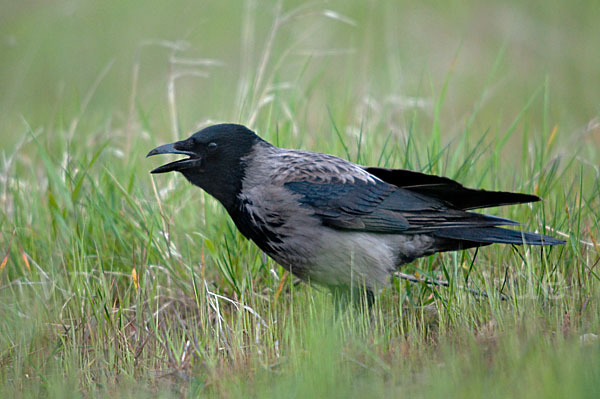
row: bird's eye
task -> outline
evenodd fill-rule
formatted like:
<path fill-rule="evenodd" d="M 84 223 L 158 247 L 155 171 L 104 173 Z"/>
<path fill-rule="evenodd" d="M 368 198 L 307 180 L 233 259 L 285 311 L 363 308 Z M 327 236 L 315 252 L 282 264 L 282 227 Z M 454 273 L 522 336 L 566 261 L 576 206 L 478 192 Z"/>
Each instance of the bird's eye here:
<path fill-rule="evenodd" d="M 210 142 L 207 146 L 208 150 L 215 150 L 217 148 L 217 144 L 214 142 Z"/>

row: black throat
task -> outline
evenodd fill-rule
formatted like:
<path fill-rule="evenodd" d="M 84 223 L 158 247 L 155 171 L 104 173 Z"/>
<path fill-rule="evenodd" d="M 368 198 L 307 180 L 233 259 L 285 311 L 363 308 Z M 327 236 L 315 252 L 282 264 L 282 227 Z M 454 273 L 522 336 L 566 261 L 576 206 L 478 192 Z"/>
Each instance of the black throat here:
<path fill-rule="evenodd" d="M 193 184 L 201 188 L 220 202 L 226 209 L 230 213 L 238 206 L 239 198 L 242 188 L 242 183 L 245 176 L 246 162 L 242 161 L 234 165 L 229 165 L 229 168 L 216 171 L 209 173 L 183 173 L 187 180 Z"/>

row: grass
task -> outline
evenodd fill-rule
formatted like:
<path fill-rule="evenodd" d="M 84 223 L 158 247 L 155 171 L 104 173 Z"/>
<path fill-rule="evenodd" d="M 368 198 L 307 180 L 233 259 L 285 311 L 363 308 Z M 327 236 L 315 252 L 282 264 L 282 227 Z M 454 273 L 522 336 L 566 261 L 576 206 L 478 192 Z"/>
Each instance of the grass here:
<path fill-rule="evenodd" d="M 598 8 L 594 3 L 522 3 L 430 4 L 409 1 L 398 7 L 376 2 L 282 3 L 189 3 L 176 8 L 152 1 L 143 7 L 123 2 L 4 3 L 0 24 L 4 52 L 0 76 L 6 91 L 0 100 L 3 161 L 0 173 L 0 397 L 173 397 L 483 397 L 599 397 L 600 391 L 599 171 L 600 138 L 598 98 L 600 59 L 596 47 Z M 217 202 L 177 176 L 150 177 L 154 162 L 143 157 L 153 146 L 185 136 L 214 120 L 248 123 L 264 138 L 281 146 L 329 152 L 364 164 L 408 168 L 449 176 L 469 186 L 538 193 L 544 202 L 490 211 L 523 222 L 523 228 L 567 239 L 565 246 L 548 249 L 498 246 L 433 256 L 408 265 L 401 272 L 449 282 L 446 289 L 397 279 L 377 297 L 372 312 L 336 312 L 330 294 L 298 282 L 241 236 Z M 468 289 L 488 292 L 486 297 L 472 295 Z"/>

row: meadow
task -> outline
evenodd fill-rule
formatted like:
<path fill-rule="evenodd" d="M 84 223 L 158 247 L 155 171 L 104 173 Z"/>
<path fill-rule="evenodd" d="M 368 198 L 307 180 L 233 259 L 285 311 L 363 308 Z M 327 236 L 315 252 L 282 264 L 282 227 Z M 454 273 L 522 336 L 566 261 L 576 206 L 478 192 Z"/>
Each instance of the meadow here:
<path fill-rule="evenodd" d="M 3 1 L 0 17 L 0 118 L 0 397 L 186 397 L 267 398 L 390 397 L 505 398 L 600 397 L 600 51 L 600 9 L 596 1 L 465 2 L 401 1 L 270 1 L 92 2 L 80 0 Z M 565 245 L 551 248 L 495 246 L 422 258 L 399 271 L 420 283 L 398 278 L 378 295 L 371 311 L 337 311 L 328 291 L 299 282 L 240 235 L 220 204 L 176 174 L 153 176 L 148 172 L 164 160 L 144 158 L 154 146 L 186 137 L 210 123 L 241 122 L 275 145 L 335 154 L 361 164 L 411 169 L 451 177 L 470 187 L 538 194 L 543 202 L 493 209 L 489 213 L 521 222 L 523 229 L 566 239 Z M 426 284 L 432 280 L 447 282 L 447 287 Z"/>

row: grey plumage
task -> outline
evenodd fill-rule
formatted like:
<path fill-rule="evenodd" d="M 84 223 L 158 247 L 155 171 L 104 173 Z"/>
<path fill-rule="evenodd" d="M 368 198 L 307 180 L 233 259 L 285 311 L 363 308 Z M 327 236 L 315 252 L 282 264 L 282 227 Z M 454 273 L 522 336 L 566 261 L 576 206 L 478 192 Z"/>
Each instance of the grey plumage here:
<path fill-rule="evenodd" d="M 532 195 L 469 189 L 449 179 L 410 171 L 363 167 L 332 155 L 280 148 L 269 144 L 241 125 L 212 125 L 186 140 L 159 147 L 148 154 L 181 153 L 191 157 L 155 169 L 153 173 L 179 171 L 191 182 L 206 190 L 225 206 L 239 230 L 282 266 L 303 279 L 337 289 L 364 287 L 368 291 L 374 291 L 388 283 L 392 272 L 417 258 L 438 252 L 488 245 L 492 243 L 552 245 L 563 243 L 551 237 L 505 229 L 497 226 L 518 224 L 510 220 L 466 211 L 470 209 L 540 200 Z"/>

